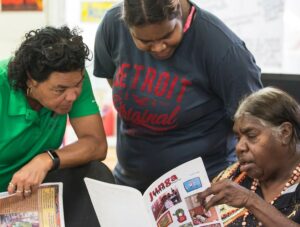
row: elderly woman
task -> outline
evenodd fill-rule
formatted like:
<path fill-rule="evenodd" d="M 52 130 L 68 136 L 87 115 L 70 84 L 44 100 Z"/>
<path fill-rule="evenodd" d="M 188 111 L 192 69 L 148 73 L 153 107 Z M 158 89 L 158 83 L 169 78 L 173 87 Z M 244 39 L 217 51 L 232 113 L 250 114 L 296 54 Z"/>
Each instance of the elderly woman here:
<path fill-rule="evenodd" d="M 201 193 L 201 197 L 211 196 L 207 201 L 205 208 L 208 209 L 212 206 L 221 204 L 221 211 L 222 217 L 226 226 L 268 226 L 272 227 L 277 226 L 299 226 L 300 220 L 300 188 L 299 184 L 300 178 L 300 152 L 296 145 L 299 141 L 300 125 L 300 109 L 298 103 L 286 93 L 278 89 L 268 87 L 258 91 L 247 97 L 240 105 L 235 115 L 234 131 L 237 137 L 238 142 L 236 146 L 236 151 L 239 162 L 225 170 L 208 189 Z"/>
<path fill-rule="evenodd" d="M 30 31 L 25 35 L 25 39 L 12 58 L 0 62 L 0 123 L 1 127 L 0 134 L 0 192 L 6 190 L 10 193 L 15 193 L 20 196 L 30 196 L 43 181 L 60 181 L 64 183 L 64 203 L 65 217 L 67 226 L 95 226 L 99 225 L 82 178 L 86 176 L 106 181 L 113 181 L 111 173 L 106 166 L 98 161 L 90 162 L 94 160 L 102 160 L 106 157 L 107 145 L 99 109 L 95 101 L 88 75 L 85 70 L 85 60 L 89 58 L 89 50 L 76 30 L 71 30 L 67 27 L 56 28 L 50 27 Z M 61 147 L 68 117 L 70 118 L 70 122 L 78 138 L 77 142 Z"/>

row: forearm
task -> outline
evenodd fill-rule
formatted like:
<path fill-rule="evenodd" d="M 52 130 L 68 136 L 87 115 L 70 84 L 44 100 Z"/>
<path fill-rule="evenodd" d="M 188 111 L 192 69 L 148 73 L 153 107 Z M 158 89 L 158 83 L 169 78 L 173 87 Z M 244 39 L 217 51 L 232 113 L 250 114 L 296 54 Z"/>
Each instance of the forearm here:
<path fill-rule="evenodd" d="M 106 139 L 99 140 L 90 136 L 86 136 L 81 138 L 73 143 L 56 150 L 57 155 L 58 155 L 60 160 L 60 164 L 59 168 L 66 168 L 81 165 L 93 160 L 98 160 L 100 161 L 105 159 L 107 152 L 107 144 Z M 50 170 L 53 165 L 52 161 L 50 157 L 47 153 L 43 153 L 34 157 L 42 162 L 45 163 L 45 169 Z"/>
<path fill-rule="evenodd" d="M 105 159 L 106 158 L 107 150 L 107 144 L 106 139 L 104 139 L 100 141 L 95 138 L 88 136 L 89 137 L 85 137 L 81 138 L 76 142 L 66 146 L 56 151 L 60 159 L 60 168 L 64 168 L 71 167 L 87 163 L 88 162 L 94 160 L 98 160 L 100 161 Z"/>
<path fill-rule="evenodd" d="M 286 217 L 272 205 L 268 203 L 264 200 L 254 193 L 252 193 L 252 195 L 246 207 L 249 211 L 251 213 L 261 222 L 262 222 L 263 226 L 268 227 L 280 227 L 284 226 L 295 227 L 299 227 L 300 225 L 292 221 Z"/>

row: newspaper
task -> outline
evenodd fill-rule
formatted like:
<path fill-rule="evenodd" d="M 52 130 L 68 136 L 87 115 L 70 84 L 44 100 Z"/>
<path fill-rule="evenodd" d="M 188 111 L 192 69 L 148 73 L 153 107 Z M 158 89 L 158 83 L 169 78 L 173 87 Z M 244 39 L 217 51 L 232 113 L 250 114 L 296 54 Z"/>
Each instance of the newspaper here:
<path fill-rule="evenodd" d="M 195 226 L 208 227 L 224 227 L 217 207 L 213 207 L 206 211 L 203 206 L 204 201 L 197 195 L 211 185 L 210 184 L 208 177 L 201 158 L 196 158 L 177 167 L 171 170 L 159 178 L 149 186 L 143 195 L 137 190 L 130 187 L 105 183 L 91 179 L 85 178 L 86 184 L 101 227 L 122 227 L 126 226 L 135 227 L 191 227 Z"/>
<path fill-rule="evenodd" d="M 3 227 L 65 227 L 64 220 L 63 210 L 62 193 L 62 183 L 45 183 L 40 186 L 38 190 L 29 197 L 23 198 L 20 197 L 15 194 L 10 195 L 6 192 L 0 194 L 0 226 Z"/>

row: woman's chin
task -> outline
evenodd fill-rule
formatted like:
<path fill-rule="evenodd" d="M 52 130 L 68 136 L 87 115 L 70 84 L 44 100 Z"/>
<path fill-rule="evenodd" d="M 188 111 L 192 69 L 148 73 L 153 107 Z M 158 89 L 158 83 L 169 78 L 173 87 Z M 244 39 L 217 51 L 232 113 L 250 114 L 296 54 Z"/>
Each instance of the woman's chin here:
<path fill-rule="evenodd" d="M 154 53 L 152 52 L 151 54 L 155 59 L 160 60 L 165 60 L 171 57 L 172 57 L 172 56 L 174 53 L 175 49 L 172 48 L 172 49 L 167 50 L 160 53 Z"/>
<path fill-rule="evenodd" d="M 71 108 L 61 108 L 57 109 L 54 111 L 55 113 L 60 115 L 67 114 L 70 112 Z"/>

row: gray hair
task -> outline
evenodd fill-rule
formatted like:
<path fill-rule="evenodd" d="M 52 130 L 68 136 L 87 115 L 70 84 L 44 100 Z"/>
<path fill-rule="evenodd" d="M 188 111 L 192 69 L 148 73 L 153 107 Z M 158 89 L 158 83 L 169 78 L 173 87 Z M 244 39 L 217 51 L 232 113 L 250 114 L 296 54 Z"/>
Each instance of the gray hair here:
<path fill-rule="evenodd" d="M 234 116 L 234 121 L 245 115 L 250 115 L 257 118 L 263 124 L 261 125 L 269 126 L 273 129 L 275 133 L 279 131 L 280 125 L 285 122 L 289 122 L 293 127 L 293 132 L 291 140 L 292 143 L 295 144 L 299 141 L 300 131 L 300 109 L 299 105 L 296 100 L 287 93 L 279 89 L 271 87 L 266 87 L 255 92 L 250 95 L 242 100 Z"/>

